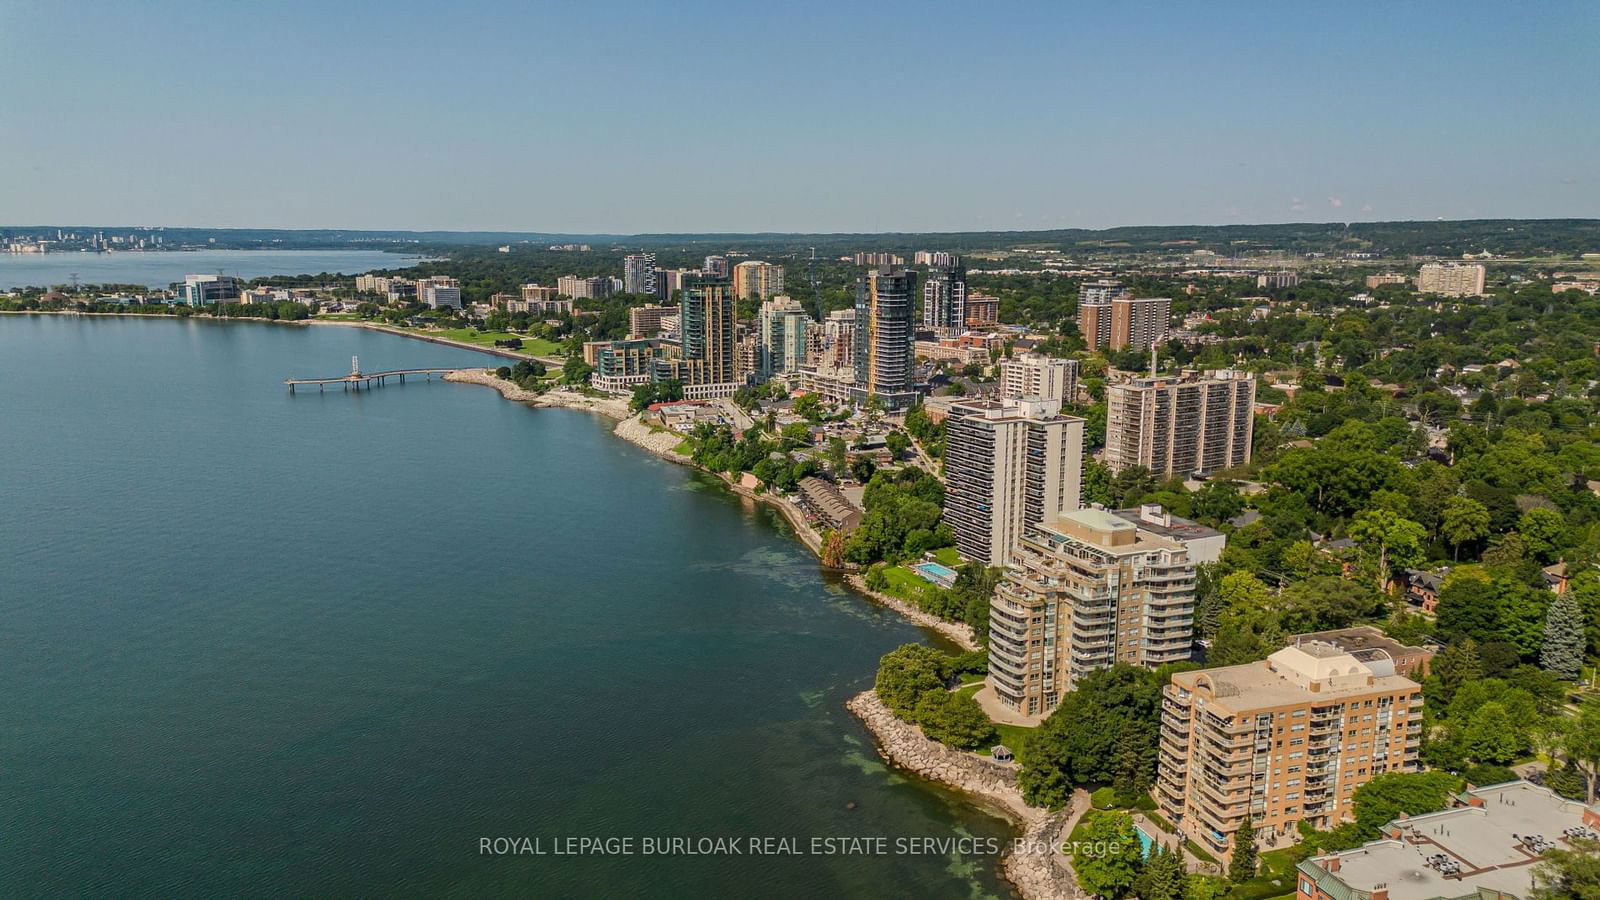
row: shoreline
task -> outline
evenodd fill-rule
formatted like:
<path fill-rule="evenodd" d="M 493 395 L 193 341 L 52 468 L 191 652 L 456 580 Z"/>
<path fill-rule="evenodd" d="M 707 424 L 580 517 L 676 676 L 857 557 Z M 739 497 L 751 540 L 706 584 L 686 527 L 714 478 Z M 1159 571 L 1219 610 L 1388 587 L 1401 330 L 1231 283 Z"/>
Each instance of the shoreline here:
<path fill-rule="evenodd" d="M 594 397 L 578 392 L 557 388 L 540 393 L 524 389 L 510 381 L 498 378 L 488 369 L 464 368 L 445 373 L 443 380 L 454 383 L 479 385 L 496 389 L 504 399 L 538 408 L 561 408 L 576 409 L 596 413 L 607 418 L 620 421 L 629 417 L 628 402 L 615 398 Z"/>
<path fill-rule="evenodd" d="M 944 620 L 923 611 L 913 604 L 895 597 L 872 590 L 866 586 L 863 575 L 853 573 L 846 576 L 845 580 L 859 593 L 876 603 L 890 609 L 909 621 L 937 632 L 969 651 L 981 650 L 971 626 L 964 623 L 957 623 Z"/>
<path fill-rule="evenodd" d="M 501 358 L 519 360 L 533 360 L 560 365 L 561 361 L 558 357 L 543 357 L 528 353 L 461 341 L 415 330 L 402 329 L 369 321 L 341 319 L 326 319 L 312 318 L 300 320 L 270 319 L 251 317 L 221 317 L 198 313 L 183 315 L 126 311 L 108 312 L 93 312 L 74 310 L 39 310 L 0 310 L 0 315 L 34 315 L 92 317 L 121 317 L 167 319 L 178 321 L 197 320 L 217 322 L 255 322 L 276 325 L 300 327 L 323 326 L 353 327 L 465 350 L 474 351 Z"/>
<path fill-rule="evenodd" d="M 1000 874 L 1027 900 L 1081 896 L 1068 864 L 1055 851 L 1033 852 L 1027 848 L 1053 848 L 1087 807 L 1087 795 L 1076 791 L 1071 809 L 1058 814 L 1027 805 L 1016 785 L 1016 767 L 955 750 L 927 739 L 916 727 L 898 720 L 870 689 L 853 697 L 845 704 L 873 736 L 880 754 L 891 764 L 974 797 L 978 808 L 1001 816 L 1023 830 L 1019 840 L 1022 849 L 1005 855 Z M 442 380 L 493 388 L 506 400 L 538 408 L 562 408 L 586 411 L 614 420 L 612 434 L 658 457 L 702 471 L 689 458 L 674 452 L 683 437 L 673 432 L 652 430 L 621 398 L 599 398 L 561 389 L 537 393 L 500 378 L 487 368 L 460 368 L 447 373 Z M 970 625 L 941 620 L 902 600 L 867 588 L 860 573 L 846 572 L 844 582 L 865 600 L 887 608 L 912 624 L 934 632 L 967 650 L 980 649 Z M 734 494 L 778 509 L 802 543 L 820 560 L 821 539 L 794 504 L 765 492 L 757 493 L 721 472 L 713 474 Z M 319 324 L 358 327 L 504 357 L 510 352 L 350 321 L 301 321 L 253 320 L 295 325 Z M 133 316 L 175 318 L 169 315 L 132 313 L 82 313 L 61 311 L 42 314 Z M 40 311 L 13 311 L 17 314 L 36 314 Z"/>
<path fill-rule="evenodd" d="M 1090 805 L 1088 793 L 1077 789 L 1068 808 L 1055 812 L 1027 804 L 1017 784 L 1018 763 L 1000 763 L 973 753 L 956 750 L 927 738 L 919 728 L 895 717 L 871 689 L 851 697 L 844 705 L 871 733 L 879 753 L 889 764 L 972 797 L 979 808 L 997 814 L 1019 827 L 1021 833 L 1000 865 L 1001 876 L 1026 900 L 1055 900 L 1085 896 L 1078 886 L 1069 858 L 1056 850 Z"/>

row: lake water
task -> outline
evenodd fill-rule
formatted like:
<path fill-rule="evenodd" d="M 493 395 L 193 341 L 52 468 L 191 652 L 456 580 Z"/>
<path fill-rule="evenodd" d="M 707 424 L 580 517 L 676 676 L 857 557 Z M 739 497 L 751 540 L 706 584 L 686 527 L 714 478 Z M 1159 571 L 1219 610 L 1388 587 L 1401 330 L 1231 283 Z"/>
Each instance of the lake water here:
<path fill-rule="evenodd" d="M 360 393 L 286 393 L 282 378 L 340 374 L 358 354 L 364 369 L 483 364 L 479 354 L 354 329 L 220 322 L 0 315 L 0 896 L 214 897 L 227 895 L 941 897 L 1007 895 L 992 858 L 931 855 L 480 856 L 481 837 L 576 838 L 783 837 L 808 851 L 812 837 L 1010 837 L 1009 829 L 951 793 L 887 770 L 842 702 L 871 683 L 876 658 L 901 643 L 930 636 L 833 583 L 771 513 L 612 436 L 607 421 L 578 411 L 526 409 L 482 387 L 421 380 Z"/>
<path fill-rule="evenodd" d="M 0 291 L 29 286 L 45 287 L 70 284 L 74 272 L 80 284 L 133 284 L 162 289 L 190 274 L 226 274 L 248 279 L 265 276 L 330 273 L 359 274 L 375 269 L 388 269 L 412 266 L 419 257 L 377 251 L 225 250 L 125 252 L 104 253 L 66 252 L 35 254 L 0 253 Z"/>

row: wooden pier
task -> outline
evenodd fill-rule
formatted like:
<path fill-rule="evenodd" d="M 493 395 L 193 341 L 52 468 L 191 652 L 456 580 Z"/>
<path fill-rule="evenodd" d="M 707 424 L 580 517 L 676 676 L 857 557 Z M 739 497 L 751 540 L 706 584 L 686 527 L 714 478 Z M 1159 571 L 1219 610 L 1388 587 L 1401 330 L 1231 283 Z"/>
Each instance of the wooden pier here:
<path fill-rule="evenodd" d="M 345 391 L 352 390 L 371 389 L 374 385 L 383 385 L 392 377 L 403 383 L 407 376 L 422 376 L 430 380 L 436 375 L 441 377 L 459 367 L 401 369 L 376 372 L 364 372 L 360 370 L 358 357 L 352 357 L 352 370 L 349 374 L 326 378 L 296 379 L 284 379 L 291 395 L 301 386 L 317 386 L 320 391 L 331 385 L 340 385 Z"/>

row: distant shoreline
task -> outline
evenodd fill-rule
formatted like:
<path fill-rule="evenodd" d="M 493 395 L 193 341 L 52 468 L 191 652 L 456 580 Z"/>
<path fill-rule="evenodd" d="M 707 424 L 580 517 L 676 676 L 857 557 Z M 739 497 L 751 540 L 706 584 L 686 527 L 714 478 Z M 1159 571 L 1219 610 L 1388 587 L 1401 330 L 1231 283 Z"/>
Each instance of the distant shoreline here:
<path fill-rule="evenodd" d="M 614 435 L 660 458 L 705 471 L 670 449 L 657 448 L 624 427 L 637 419 L 624 400 L 595 398 L 573 392 L 550 391 L 538 395 L 492 375 L 487 367 L 481 371 L 467 366 L 447 375 L 444 380 L 495 388 L 505 399 L 539 408 L 565 408 L 596 413 L 615 421 Z M 552 362 L 551 358 L 473 344 L 419 332 L 393 328 L 364 321 L 318 319 L 284 320 L 198 316 L 190 318 L 219 322 L 256 322 L 288 326 L 336 326 L 362 329 L 475 352 L 499 358 Z M 851 590 L 874 605 L 887 608 L 911 624 L 932 631 L 962 647 L 972 649 L 971 627 L 943 621 L 884 595 L 866 589 L 859 576 L 842 569 Z M 771 506 L 783 515 L 799 541 L 821 561 L 821 537 L 806 523 L 802 514 L 787 500 L 745 488 L 722 473 L 708 473 L 716 476 L 731 493 Z M 182 320 L 169 314 L 129 312 L 84 312 L 64 310 L 0 310 L 0 315 L 30 315 L 124 317 Z"/>

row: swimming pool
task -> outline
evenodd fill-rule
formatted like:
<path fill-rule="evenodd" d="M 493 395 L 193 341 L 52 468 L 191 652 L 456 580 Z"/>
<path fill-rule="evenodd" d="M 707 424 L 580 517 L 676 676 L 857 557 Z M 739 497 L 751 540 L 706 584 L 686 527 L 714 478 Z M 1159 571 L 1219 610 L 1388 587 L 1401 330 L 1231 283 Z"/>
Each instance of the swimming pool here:
<path fill-rule="evenodd" d="M 1147 858 L 1150 854 L 1152 848 L 1154 844 L 1154 839 L 1140 827 L 1136 825 L 1135 827 L 1136 835 L 1141 847 L 1141 855 Z"/>
<path fill-rule="evenodd" d="M 955 570 L 936 562 L 924 562 L 914 565 L 913 569 L 925 580 L 946 587 L 953 586 L 958 574 Z"/>

